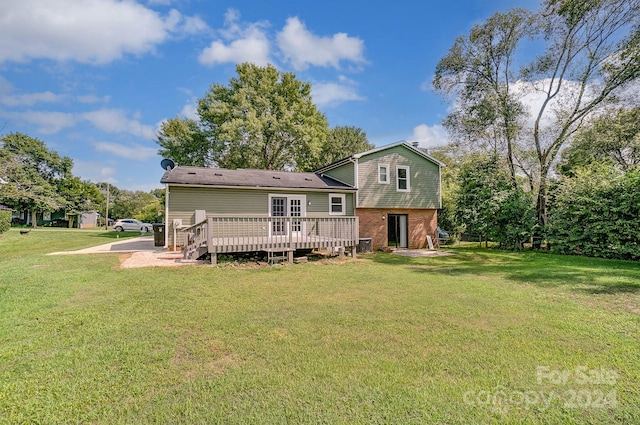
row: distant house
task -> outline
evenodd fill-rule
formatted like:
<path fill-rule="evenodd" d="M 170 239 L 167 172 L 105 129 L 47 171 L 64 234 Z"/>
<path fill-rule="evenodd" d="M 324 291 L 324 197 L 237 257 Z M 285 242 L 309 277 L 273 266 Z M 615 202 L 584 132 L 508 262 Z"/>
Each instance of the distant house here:
<path fill-rule="evenodd" d="M 66 216 L 65 211 L 63 209 L 52 212 L 36 212 L 36 224 L 39 226 L 46 226 L 67 227 L 68 223 Z M 31 211 L 25 210 L 13 210 L 12 216 L 12 220 L 15 224 L 26 225 L 31 225 L 32 223 L 33 215 Z"/>
<path fill-rule="evenodd" d="M 96 211 L 89 211 L 74 215 L 67 214 L 64 209 L 51 212 L 36 212 L 37 225 L 47 227 L 62 227 L 67 228 L 71 219 L 73 219 L 73 228 L 86 228 L 97 227 L 97 221 L 100 214 Z M 15 224 L 26 225 L 31 225 L 33 216 L 31 212 L 26 210 L 18 211 L 14 210 L 12 214 L 12 220 Z"/>
<path fill-rule="evenodd" d="M 361 238 L 371 238 L 374 249 L 390 246 L 421 249 L 427 245 L 427 235 L 436 238 L 437 208 L 441 208 L 440 191 L 440 168 L 442 164 L 421 150 L 401 142 L 347 157 L 314 172 L 303 173 L 263 170 L 235 170 L 178 166 L 165 172 L 160 182 L 166 186 L 166 217 L 165 246 L 184 247 L 185 257 L 194 258 L 209 252 L 215 262 L 217 254 L 227 252 L 260 251 L 286 253 L 291 259 L 291 252 L 301 249 L 342 247 L 354 253 Z"/>
<path fill-rule="evenodd" d="M 423 248 L 427 246 L 427 236 L 437 239 L 437 209 L 441 208 L 441 168 L 443 164 L 422 150 L 405 142 L 397 142 L 348 157 L 319 169 L 316 173 L 336 179 L 357 189 L 356 206 L 356 214 L 359 218 L 359 238 L 371 238 L 373 250 L 385 247 L 408 248 Z"/>

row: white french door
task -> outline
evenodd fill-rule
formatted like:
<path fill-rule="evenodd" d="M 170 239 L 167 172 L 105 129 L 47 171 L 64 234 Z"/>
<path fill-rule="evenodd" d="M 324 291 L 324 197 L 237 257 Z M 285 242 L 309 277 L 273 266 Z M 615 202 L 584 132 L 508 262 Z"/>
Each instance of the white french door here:
<path fill-rule="evenodd" d="M 286 216 L 287 210 L 287 197 L 272 197 L 270 205 L 270 216 L 275 217 L 282 217 Z M 271 223 L 271 234 L 275 236 L 280 235 L 286 235 L 285 220 L 276 218 Z"/>
<path fill-rule="evenodd" d="M 270 203 L 270 217 L 306 217 L 306 195 L 269 195 Z M 294 235 L 304 232 L 304 221 L 292 219 L 290 229 L 288 229 L 288 222 L 284 219 L 273 219 L 271 226 L 271 235 L 287 235 L 290 230 Z"/>

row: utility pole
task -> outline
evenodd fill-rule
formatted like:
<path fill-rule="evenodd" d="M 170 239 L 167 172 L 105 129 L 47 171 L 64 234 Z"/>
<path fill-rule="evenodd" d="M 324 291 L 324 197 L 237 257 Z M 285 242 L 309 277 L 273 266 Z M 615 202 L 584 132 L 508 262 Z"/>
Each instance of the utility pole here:
<path fill-rule="evenodd" d="M 105 230 L 108 230 L 109 212 L 109 204 L 110 186 L 108 182 L 107 183 L 107 191 L 106 202 L 105 221 Z"/>

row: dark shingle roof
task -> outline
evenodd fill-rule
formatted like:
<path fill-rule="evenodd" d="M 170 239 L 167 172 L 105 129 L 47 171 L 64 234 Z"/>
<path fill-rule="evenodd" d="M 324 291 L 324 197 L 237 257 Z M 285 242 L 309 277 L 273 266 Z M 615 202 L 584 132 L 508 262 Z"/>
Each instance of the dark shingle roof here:
<path fill-rule="evenodd" d="M 337 181 L 327 176 L 315 174 L 311 172 L 305 173 L 266 170 L 240 169 L 233 170 L 227 169 L 179 166 L 171 170 L 166 171 L 162 178 L 161 183 L 192 185 L 207 185 L 225 187 L 277 188 L 327 190 L 356 190 L 353 187 Z"/>

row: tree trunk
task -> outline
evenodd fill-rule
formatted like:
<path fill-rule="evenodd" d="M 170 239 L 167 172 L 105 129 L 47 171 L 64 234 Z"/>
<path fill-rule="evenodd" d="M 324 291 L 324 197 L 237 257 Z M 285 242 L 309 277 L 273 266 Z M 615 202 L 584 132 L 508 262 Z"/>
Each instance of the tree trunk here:
<path fill-rule="evenodd" d="M 517 189 L 517 184 L 515 168 L 514 160 L 513 155 L 512 144 L 511 140 L 508 140 L 507 144 L 508 150 L 508 162 L 510 174 L 510 179 L 513 190 Z"/>
<path fill-rule="evenodd" d="M 537 201 L 536 208 L 538 225 L 539 225 L 541 230 L 545 228 L 547 223 L 547 188 L 548 190 L 547 181 L 547 170 L 542 170 L 540 178 L 540 185 L 538 191 Z"/>
<path fill-rule="evenodd" d="M 32 210 L 32 228 L 37 228 L 37 214 L 36 210 Z"/>

